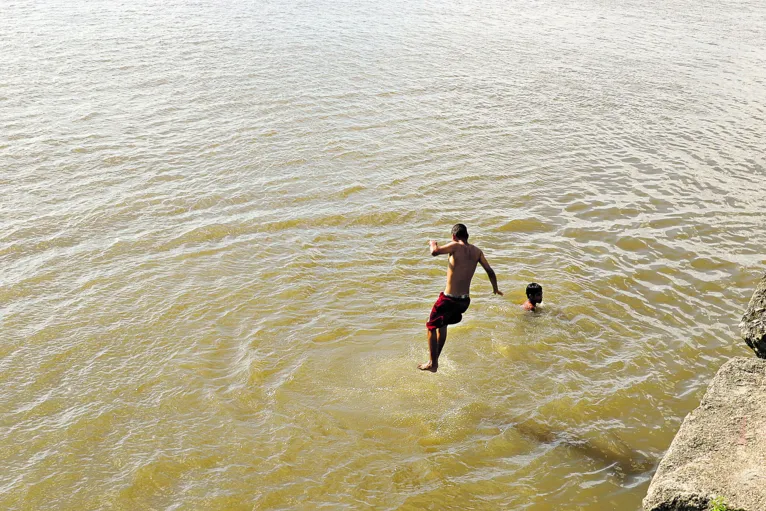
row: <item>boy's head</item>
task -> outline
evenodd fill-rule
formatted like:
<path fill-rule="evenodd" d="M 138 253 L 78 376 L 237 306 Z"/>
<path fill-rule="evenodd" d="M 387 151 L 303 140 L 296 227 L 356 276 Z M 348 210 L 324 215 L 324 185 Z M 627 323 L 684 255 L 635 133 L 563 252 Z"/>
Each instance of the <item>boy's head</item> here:
<path fill-rule="evenodd" d="M 528 299 L 531 303 L 535 305 L 543 301 L 543 291 L 542 286 L 536 283 L 530 283 L 526 288 L 526 294 Z"/>
<path fill-rule="evenodd" d="M 468 233 L 467 228 L 464 224 L 458 223 L 453 226 L 452 231 L 452 236 L 454 241 L 462 241 L 467 242 L 469 236 Z"/>

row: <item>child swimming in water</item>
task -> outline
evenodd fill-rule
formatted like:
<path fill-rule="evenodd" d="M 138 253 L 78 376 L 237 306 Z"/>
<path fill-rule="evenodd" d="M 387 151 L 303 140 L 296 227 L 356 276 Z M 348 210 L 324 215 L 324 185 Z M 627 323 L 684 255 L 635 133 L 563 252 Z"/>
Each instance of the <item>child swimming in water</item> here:
<path fill-rule="evenodd" d="M 542 286 L 536 283 L 530 283 L 526 288 L 527 301 L 523 303 L 521 307 L 525 310 L 530 311 L 536 311 L 536 305 L 543 301 L 543 291 Z"/>

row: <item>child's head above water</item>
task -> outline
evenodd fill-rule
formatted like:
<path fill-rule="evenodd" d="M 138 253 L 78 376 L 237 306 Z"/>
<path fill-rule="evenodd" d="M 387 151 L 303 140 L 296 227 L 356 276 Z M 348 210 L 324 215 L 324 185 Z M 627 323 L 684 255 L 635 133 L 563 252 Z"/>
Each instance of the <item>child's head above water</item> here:
<path fill-rule="evenodd" d="M 536 305 L 543 301 L 543 291 L 542 286 L 536 283 L 530 283 L 526 288 L 526 292 L 527 300 L 523 305 L 526 310 L 535 310 Z"/>
<path fill-rule="evenodd" d="M 526 288 L 526 295 L 529 300 L 534 303 L 541 303 L 543 298 L 543 290 L 541 285 L 536 283 L 529 283 Z"/>

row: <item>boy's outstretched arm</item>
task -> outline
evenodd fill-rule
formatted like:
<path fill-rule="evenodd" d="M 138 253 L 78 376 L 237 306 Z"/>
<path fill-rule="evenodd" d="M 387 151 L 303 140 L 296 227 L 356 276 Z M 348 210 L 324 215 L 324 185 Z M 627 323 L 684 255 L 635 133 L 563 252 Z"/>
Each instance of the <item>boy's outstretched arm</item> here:
<path fill-rule="evenodd" d="M 503 296 L 503 292 L 499 291 L 497 281 L 496 274 L 490 266 L 483 253 L 483 251 L 480 256 L 479 262 L 486 272 L 492 285 L 494 294 L 499 294 L 497 295 Z"/>
<path fill-rule="evenodd" d="M 445 245 L 440 248 L 435 240 L 430 240 L 429 242 L 430 252 L 432 256 L 435 256 L 444 254 L 448 254 L 454 252 L 454 249 L 457 244 L 456 242 L 452 241 Z"/>

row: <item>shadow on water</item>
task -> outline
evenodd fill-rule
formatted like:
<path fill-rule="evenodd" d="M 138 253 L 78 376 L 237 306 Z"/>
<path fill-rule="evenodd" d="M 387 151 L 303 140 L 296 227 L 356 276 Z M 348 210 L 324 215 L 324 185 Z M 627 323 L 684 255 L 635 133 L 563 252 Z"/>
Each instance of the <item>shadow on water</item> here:
<path fill-rule="evenodd" d="M 635 477 L 646 473 L 655 467 L 656 461 L 633 449 L 615 434 L 605 433 L 597 440 L 591 440 L 578 438 L 567 432 L 555 432 L 546 426 L 530 419 L 515 424 L 514 429 L 522 435 L 539 443 L 565 447 L 570 451 L 597 462 L 602 463 L 623 477 Z"/>

